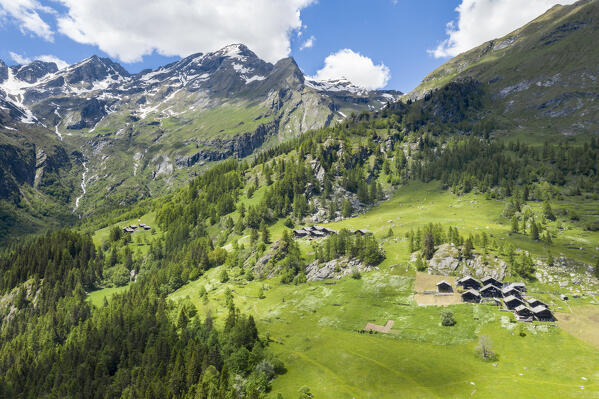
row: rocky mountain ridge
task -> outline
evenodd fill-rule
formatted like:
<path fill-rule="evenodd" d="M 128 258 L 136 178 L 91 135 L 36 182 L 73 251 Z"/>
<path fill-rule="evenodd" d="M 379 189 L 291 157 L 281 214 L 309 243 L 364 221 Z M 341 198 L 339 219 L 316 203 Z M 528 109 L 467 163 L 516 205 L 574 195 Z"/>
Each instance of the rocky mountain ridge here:
<path fill-rule="evenodd" d="M 71 192 L 63 196 L 64 206 L 81 214 L 91 213 L 100 209 L 128 204 L 151 195 L 157 195 L 185 182 L 200 171 L 207 163 L 233 157 L 244 158 L 263 146 L 271 145 L 310 130 L 337 123 L 353 112 L 379 109 L 401 97 L 399 92 L 363 90 L 347 81 L 315 82 L 305 76 L 291 57 L 273 64 L 263 61 L 243 44 L 235 44 L 211 53 L 197 53 L 156 69 L 132 74 L 110 59 L 93 56 L 62 69 L 52 62 L 35 61 L 27 65 L 9 66 L 0 60 L 0 143 L 14 147 L 6 150 L 13 154 L 47 153 L 47 163 L 63 165 L 52 158 L 55 153 L 67 154 L 67 162 L 57 171 L 59 175 L 69 174 L 75 180 L 69 183 Z M 24 198 L 19 187 L 24 184 L 34 188 L 33 182 L 14 175 L 14 167 L 3 165 L 3 174 L 7 176 L 1 199 L 17 204 Z M 41 182 L 45 172 L 28 161 L 15 163 L 29 165 L 27 176 L 38 175 Z"/>

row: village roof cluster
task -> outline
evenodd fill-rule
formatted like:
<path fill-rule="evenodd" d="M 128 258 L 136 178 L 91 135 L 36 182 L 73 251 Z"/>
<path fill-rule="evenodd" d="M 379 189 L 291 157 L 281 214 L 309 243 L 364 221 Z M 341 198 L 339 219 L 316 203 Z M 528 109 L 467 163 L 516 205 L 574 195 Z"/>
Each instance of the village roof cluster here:
<path fill-rule="evenodd" d="M 533 319 L 541 321 L 553 321 L 555 318 L 547 305 L 535 298 L 531 297 L 523 297 L 526 290 L 526 285 L 522 282 L 503 282 L 491 277 L 486 277 L 479 281 L 471 276 L 465 276 L 456 282 L 456 285 L 461 287 L 466 290 L 461 294 L 464 302 L 479 303 L 485 298 L 493 298 L 497 303 L 502 298 L 505 308 L 513 312 L 518 320 L 525 321 L 532 321 Z"/>
<path fill-rule="evenodd" d="M 297 238 L 322 238 L 327 236 L 331 234 L 337 234 L 337 231 L 326 227 L 320 226 L 307 226 L 300 229 L 293 230 L 294 236 Z M 366 235 L 372 233 L 366 229 L 359 229 L 357 230 L 349 230 L 350 234 Z"/>
<path fill-rule="evenodd" d="M 134 224 L 124 227 L 123 228 L 123 232 L 126 233 L 132 233 L 139 229 L 147 230 L 151 230 L 151 227 L 148 225 L 140 223 L 138 227 L 138 225 L 132 225 Z"/>

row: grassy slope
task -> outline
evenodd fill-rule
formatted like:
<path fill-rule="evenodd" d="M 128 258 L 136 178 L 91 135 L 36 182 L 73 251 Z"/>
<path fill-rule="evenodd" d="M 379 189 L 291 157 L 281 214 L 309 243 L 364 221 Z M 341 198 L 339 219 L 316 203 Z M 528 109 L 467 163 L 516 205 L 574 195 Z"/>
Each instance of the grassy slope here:
<path fill-rule="evenodd" d="M 247 283 L 233 276 L 241 270 L 230 272 L 233 281 L 222 285 L 218 280 L 220 268 L 215 269 L 171 295 L 172 300 L 191 300 L 205 316 L 209 311 L 220 324 L 225 318 L 224 293 L 226 286 L 232 287 L 238 308 L 254 315 L 263 334 L 268 333 L 274 341 L 270 346 L 285 362 L 290 372 L 275 380 L 273 393 L 282 392 L 287 397 L 294 397 L 298 388 L 306 384 L 317 397 L 408 397 L 462 397 L 472 394 L 476 397 L 503 397 L 506 393 L 522 397 L 588 397 L 590 391 L 599 392 L 597 367 L 599 363 L 597 350 L 557 328 L 542 326 L 530 328 L 526 337 L 520 337 L 508 314 L 486 306 L 458 305 L 452 307 L 459 324 L 449 329 L 439 325 L 439 308 L 414 306 L 413 297 L 414 270 L 405 266 L 409 256 L 403 234 L 410 229 L 433 221 L 458 226 L 463 234 L 484 229 L 496 238 L 508 238 L 514 245 L 540 255 L 544 250 L 542 245 L 522 236 L 508 237 L 509 227 L 498 218 L 503 208 L 503 202 L 485 200 L 473 194 L 457 197 L 440 190 L 433 184 L 413 184 L 399 192 L 397 196 L 363 215 L 329 225 L 333 227 L 368 228 L 380 238 L 392 227 L 396 237 L 383 241 L 387 257 L 380 270 L 366 274 L 362 280 L 347 279 L 334 282 L 314 282 L 297 286 L 280 285 L 277 279 Z M 473 352 L 478 334 L 489 335 L 500 358 L 497 366 L 479 361 Z M 383 324 L 390 319 L 395 321 L 396 335 L 373 335 L 356 333 L 368 322 Z M 540 298 L 564 308 L 590 303 L 591 299 L 581 298 L 568 305 L 555 296 L 534 294 Z M 553 244 L 569 256 L 592 257 L 592 247 L 582 251 L 569 249 L 558 238 Z M 573 228 L 567 232 L 575 238 L 585 234 L 589 243 L 598 243 L 597 233 L 586 233 Z M 201 285 L 209 292 L 207 304 L 198 295 Z M 531 286 L 532 292 L 547 291 L 549 287 L 536 283 Z M 259 287 L 264 287 L 266 299 L 258 299 Z M 277 226 L 271 230 L 275 239 L 283 229 Z"/>
<path fill-rule="evenodd" d="M 524 141 L 530 136 L 537 141 L 553 137 L 557 134 L 586 136 L 595 126 L 596 101 L 597 87 L 594 67 L 599 59 L 597 48 L 589 38 L 595 34 L 594 21 L 599 14 L 599 4 L 594 1 L 581 1 L 571 6 L 557 6 L 528 24 L 505 36 L 485 43 L 453 58 L 426 76 L 410 96 L 420 96 L 429 90 L 439 88 L 453 80 L 469 76 L 487 84 L 494 101 L 486 108 L 487 116 L 501 123 L 510 137 L 517 137 Z M 512 87 L 509 94 L 500 94 L 502 90 Z M 526 88 L 514 88 L 519 84 L 527 84 Z"/>

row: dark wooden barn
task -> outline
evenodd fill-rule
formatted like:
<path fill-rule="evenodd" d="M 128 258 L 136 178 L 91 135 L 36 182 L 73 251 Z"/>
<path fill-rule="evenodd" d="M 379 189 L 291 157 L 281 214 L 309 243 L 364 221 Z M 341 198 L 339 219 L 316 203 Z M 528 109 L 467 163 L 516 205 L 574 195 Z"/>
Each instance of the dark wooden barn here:
<path fill-rule="evenodd" d="M 535 318 L 536 319 L 540 321 L 555 321 L 555 318 L 551 311 L 547 308 L 544 306 L 540 305 L 534 308 L 533 307 L 532 312 Z"/>
<path fill-rule="evenodd" d="M 492 277 L 486 277 L 481 280 L 482 285 L 484 286 L 488 285 L 492 285 L 498 288 L 502 288 L 503 287 L 503 283 L 500 281 Z"/>
<path fill-rule="evenodd" d="M 539 306 L 542 306 L 548 308 L 548 306 L 544 303 L 536 298 L 530 297 L 531 298 L 527 298 L 526 301 L 531 308 L 535 308 Z"/>
<path fill-rule="evenodd" d="M 448 282 L 444 280 L 436 284 L 437 288 L 437 291 L 440 293 L 452 293 L 453 291 L 452 285 Z"/>
<path fill-rule="evenodd" d="M 507 308 L 511 310 L 515 308 L 524 304 L 522 300 L 521 299 L 517 297 L 512 295 L 505 298 L 504 299 L 504 303 Z"/>
<path fill-rule="evenodd" d="M 476 290 L 481 289 L 482 285 L 479 281 L 474 278 L 470 276 L 465 276 L 456 282 L 456 285 L 463 288 L 465 290 L 473 289 Z"/>
<path fill-rule="evenodd" d="M 500 297 L 502 296 L 501 291 L 501 289 L 492 284 L 488 284 L 481 288 L 480 293 L 482 297 Z"/>
<path fill-rule="evenodd" d="M 481 299 L 481 296 L 479 292 L 473 289 L 470 289 L 461 294 L 463 302 L 474 303 L 479 303 Z"/>
<path fill-rule="evenodd" d="M 524 305 L 519 305 L 514 309 L 514 313 L 523 318 L 528 318 L 533 316 L 533 312 L 529 308 Z"/>
<path fill-rule="evenodd" d="M 515 288 L 509 286 L 502 289 L 502 294 L 504 298 L 508 297 L 513 296 L 520 298 L 521 298 L 521 292 Z"/>

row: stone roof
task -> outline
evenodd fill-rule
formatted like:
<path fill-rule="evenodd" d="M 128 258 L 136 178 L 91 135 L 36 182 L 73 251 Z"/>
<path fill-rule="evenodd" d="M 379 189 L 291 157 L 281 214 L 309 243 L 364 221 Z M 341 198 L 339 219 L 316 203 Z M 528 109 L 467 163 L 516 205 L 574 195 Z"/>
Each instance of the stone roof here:
<path fill-rule="evenodd" d="M 550 310 L 546 307 L 542 305 L 539 305 L 531 309 L 533 313 L 537 314 L 538 313 L 545 311 L 549 311 L 550 313 Z"/>
<path fill-rule="evenodd" d="M 507 296 L 509 297 L 504 298 L 504 302 L 511 302 L 515 300 L 521 302 L 522 304 L 522 300 L 517 297 L 513 295 Z"/>

